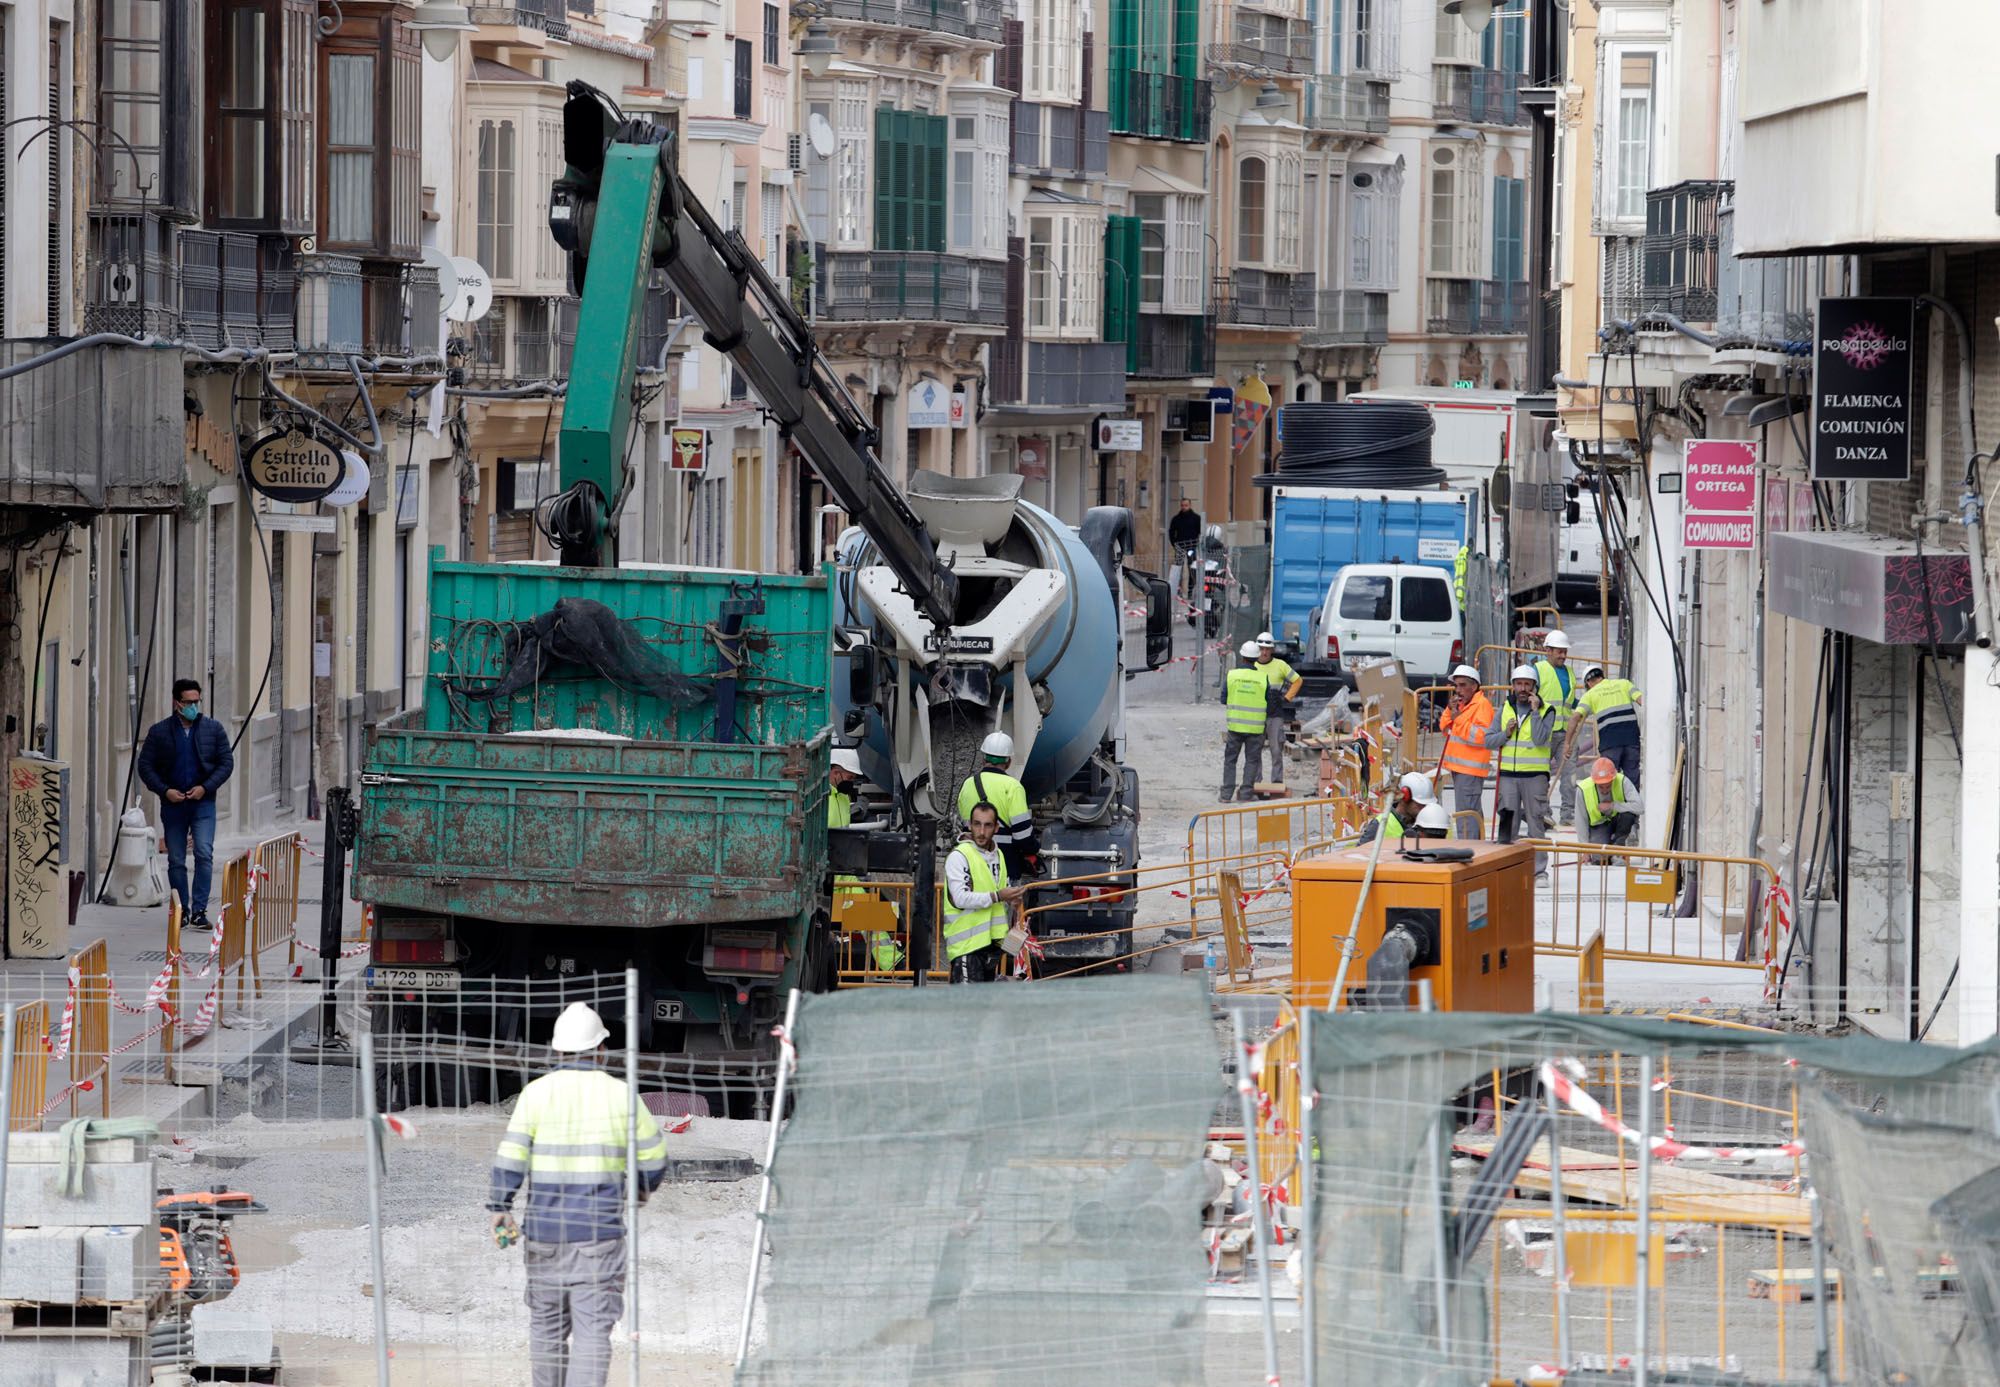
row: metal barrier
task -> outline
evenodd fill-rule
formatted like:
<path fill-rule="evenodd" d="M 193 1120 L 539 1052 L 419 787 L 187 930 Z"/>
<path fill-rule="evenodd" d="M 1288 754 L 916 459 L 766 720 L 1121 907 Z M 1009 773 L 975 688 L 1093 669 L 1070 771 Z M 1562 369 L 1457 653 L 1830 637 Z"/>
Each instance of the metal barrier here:
<path fill-rule="evenodd" d="M 1261 1096 L 1255 1110 L 1262 1116 L 1259 1134 L 1259 1178 L 1278 1204 L 1297 1203 L 1297 1193 L 1290 1188 L 1299 1157 L 1298 1131 L 1301 1119 L 1300 1038 L 1297 1016 L 1292 1006 L 1280 1003 L 1278 1028 L 1259 1046 L 1253 1048 L 1255 1070 L 1252 1076 Z"/>
<path fill-rule="evenodd" d="M 1417 771 L 1435 776 L 1441 762 L 1447 738 L 1437 724 L 1438 714 L 1455 691 L 1450 684 L 1421 686 L 1405 690 L 1401 720 L 1401 736 L 1398 743 L 1400 771 Z M 1510 687 L 1507 683 L 1481 685 L 1495 707 L 1497 717 L 1500 702 Z"/>
<path fill-rule="evenodd" d="M 18 1006 L 15 1015 L 13 1041 L 13 1061 L 8 1120 L 9 1131 L 35 1131 L 41 1128 L 46 1100 L 49 1054 L 47 1039 L 49 1030 L 48 1007 L 45 1001 L 38 1000 Z"/>
<path fill-rule="evenodd" d="M 214 927 L 221 937 L 217 983 L 218 987 L 232 969 L 236 971 L 237 1005 L 243 1004 L 248 970 L 246 966 L 250 952 L 250 926 L 246 910 L 250 879 L 248 855 L 228 859 L 219 870 L 219 899 Z"/>
<path fill-rule="evenodd" d="M 249 933 L 247 948 L 256 994 L 262 997 L 261 955 L 279 944 L 287 945 L 287 975 L 297 962 L 297 927 L 303 852 L 301 835 L 293 832 L 265 840 L 245 854 Z"/>
<path fill-rule="evenodd" d="M 106 940 L 100 938 L 70 956 L 69 963 L 74 1000 L 68 1056 L 69 1076 L 67 1093 L 72 1117 L 78 1115 L 78 1098 L 94 1089 L 100 1094 L 102 1117 L 111 1116 L 109 1072 L 111 991 Z"/>
<path fill-rule="evenodd" d="M 1548 629 L 1562 629 L 1562 611 L 1558 606 L 1540 604 L 1520 607 L 1516 609 L 1517 616 L 1521 618 L 1524 624 L 1533 625 L 1540 625 Z M 1530 615 L 1545 614 L 1553 618 L 1550 622 L 1530 623 L 1525 621 Z"/>
<path fill-rule="evenodd" d="M 1215 899 L 1212 874 L 1195 871 L 1198 864 L 1240 863 L 1245 890 L 1256 891 L 1273 884 L 1289 867 L 1296 849 L 1304 843 L 1329 841 L 1353 836 L 1365 820 L 1367 808 L 1346 796 L 1335 795 L 1305 799 L 1278 799 L 1199 812 L 1190 819 L 1185 846 L 1185 862 L 1190 869 L 1189 909 L 1192 916 L 1199 901 Z"/>
<path fill-rule="evenodd" d="M 835 891 L 832 900 L 832 921 L 837 941 L 836 986 L 842 988 L 857 986 L 909 985 L 914 977 L 907 925 L 913 918 L 915 882 L 904 880 L 866 880 Z M 932 910 L 931 961 L 926 977 L 932 980 L 948 980 L 948 968 L 943 965 L 942 910 Z M 894 967 L 882 968 L 874 953 L 877 935 L 888 935 L 897 951 L 898 960 Z"/>
<path fill-rule="evenodd" d="M 1546 924 L 1537 923 L 1539 953 L 1582 954 L 1595 934 L 1604 959 L 1648 963 L 1690 963 L 1744 970 L 1772 967 L 1772 953 L 1787 925 L 1781 894 L 1772 890 L 1780 875 L 1768 862 L 1753 858 L 1567 841 L 1527 840 L 1550 858 L 1550 911 Z"/>
<path fill-rule="evenodd" d="M 1547 655 L 1546 649 L 1540 645 L 1511 645 L 1489 644 L 1479 647 L 1470 663 L 1481 672 L 1482 679 L 1488 677 L 1489 669 L 1498 669 L 1498 678 L 1508 678 L 1514 665 L 1532 662 Z M 1624 665 L 1619 659 L 1603 656 L 1593 656 L 1585 660 L 1572 659 L 1573 678 L 1580 683 L 1584 670 L 1591 667 L 1601 667 L 1614 677 L 1623 671 Z M 1497 665 L 1489 666 L 1488 657 L 1495 654 L 1502 657 Z"/>
<path fill-rule="evenodd" d="M 1577 952 L 1577 997 L 1576 1012 L 1583 1014 L 1596 1014 L 1605 1011 L 1604 941 L 1601 931 L 1594 931 Z"/>

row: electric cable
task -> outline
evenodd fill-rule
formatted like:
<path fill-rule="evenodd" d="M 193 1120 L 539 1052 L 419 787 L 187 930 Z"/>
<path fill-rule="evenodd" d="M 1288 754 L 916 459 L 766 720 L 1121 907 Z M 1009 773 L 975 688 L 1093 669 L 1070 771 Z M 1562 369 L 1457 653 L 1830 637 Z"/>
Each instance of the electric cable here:
<path fill-rule="evenodd" d="M 1424 487 L 1447 483 L 1447 473 L 1433 465 L 1431 444 L 1436 422 L 1424 406 L 1404 403 L 1335 403 L 1292 402 L 1279 407 L 1284 445 L 1275 470 L 1252 478 L 1255 485 L 1266 488 L 1281 485 Z"/>
<path fill-rule="evenodd" d="M 28 735 L 32 737 L 41 699 L 40 679 L 48 617 L 54 594 L 68 550 L 70 525 L 65 523 L 58 541 L 58 547 L 44 591 L 37 627 L 32 678 L 29 687 L 30 705 Z"/>

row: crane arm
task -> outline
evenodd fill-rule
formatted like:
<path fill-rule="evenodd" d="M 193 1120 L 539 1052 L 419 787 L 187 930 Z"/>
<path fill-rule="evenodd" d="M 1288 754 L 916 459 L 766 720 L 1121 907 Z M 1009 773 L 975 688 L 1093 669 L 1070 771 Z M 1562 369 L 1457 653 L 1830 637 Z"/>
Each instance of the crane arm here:
<path fill-rule="evenodd" d="M 785 288 L 774 281 L 738 231 L 725 231 L 691 193 L 675 167 L 673 146 L 657 126 L 624 117 L 606 95 L 580 81 L 571 81 L 564 109 L 565 172 L 551 190 L 550 230 L 571 255 L 581 298 L 577 353 L 559 435 L 564 496 L 577 498 L 558 518 L 566 562 L 601 563 L 621 474 L 620 449 L 628 433 L 638 327 L 650 270 L 660 268 L 704 329 L 704 341 L 730 358 L 842 508 L 871 536 L 886 566 L 934 625 L 943 630 L 955 623 L 956 576 L 937 559 L 935 542 L 875 457 L 876 431 L 832 372 Z"/>

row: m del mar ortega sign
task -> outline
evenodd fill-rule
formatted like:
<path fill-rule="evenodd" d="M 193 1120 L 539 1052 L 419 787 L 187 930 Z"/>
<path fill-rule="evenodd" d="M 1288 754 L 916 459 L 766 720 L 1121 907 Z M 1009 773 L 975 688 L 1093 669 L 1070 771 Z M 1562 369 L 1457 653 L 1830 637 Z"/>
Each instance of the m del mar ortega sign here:
<path fill-rule="evenodd" d="M 320 501 L 340 486 L 347 472 L 347 462 L 340 451 L 317 438 L 296 428 L 269 433 L 255 440 L 244 453 L 243 474 L 251 486 L 274 501 L 303 504 Z"/>
<path fill-rule="evenodd" d="M 1915 323 L 1915 301 L 1907 298 L 1821 298 L 1814 337 L 1814 391 L 1812 425 L 1811 476 L 1814 480 L 1907 480 L 1911 473 L 1911 435 Z"/>

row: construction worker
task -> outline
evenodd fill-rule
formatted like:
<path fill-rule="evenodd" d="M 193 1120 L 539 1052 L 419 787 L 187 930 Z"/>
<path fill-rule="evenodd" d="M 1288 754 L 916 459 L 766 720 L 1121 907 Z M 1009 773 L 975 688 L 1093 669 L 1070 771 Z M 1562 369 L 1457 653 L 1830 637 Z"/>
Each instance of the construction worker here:
<path fill-rule="evenodd" d="M 943 940 L 952 984 L 992 982 L 998 977 L 1002 951 L 999 944 L 1008 931 L 1012 905 L 1026 893 L 1026 886 L 1010 885 L 1005 859 L 996 842 L 1000 822 L 999 811 L 989 802 L 974 804 L 967 815 L 968 837 L 957 844 L 946 859 L 947 897 Z"/>
<path fill-rule="evenodd" d="M 1022 881 L 1035 874 L 1039 864 L 1039 844 L 1027 793 L 1021 782 L 1008 772 L 1015 749 L 1010 735 L 994 731 L 981 741 L 981 765 L 963 784 L 957 798 L 958 818 L 968 824 L 972 807 L 982 801 L 994 805 L 1001 819 L 996 839 L 1012 877 Z"/>
<path fill-rule="evenodd" d="M 1568 745 L 1566 734 L 1571 723 L 1577 720 L 1577 707 L 1582 691 L 1567 663 L 1572 643 L 1564 632 L 1556 630 L 1548 633 L 1543 642 L 1544 655 L 1532 663 L 1542 703 L 1555 711 L 1552 745 L 1566 754 Z M 1561 815 L 1563 822 L 1573 822 L 1576 793 L 1573 781 L 1565 775 L 1566 765 L 1556 760 L 1551 767 L 1551 786 L 1560 786 Z"/>
<path fill-rule="evenodd" d="M 1302 679 L 1289 664 L 1275 655 L 1275 641 L 1271 632 L 1265 630 L 1257 638 L 1257 666 L 1269 682 L 1267 717 L 1267 740 L 1271 780 L 1282 780 L 1283 753 L 1285 728 L 1290 719 L 1290 706 L 1303 685 Z"/>
<path fill-rule="evenodd" d="M 624 1216 L 628 1135 L 636 1151 L 639 1197 L 642 1201 L 663 1181 L 667 1147 L 659 1124 L 622 1081 L 597 1066 L 595 1056 L 609 1035 L 598 1013 L 581 1002 L 569 1005 L 555 1021 L 550 1047 L 562 1058 L 558 1068 L 528 1084 L 519 1095 L 493 1162 L 487 1203 L 496 1240 L 504 1243 L 524 1232 L 532 1387 L 604 1387 L 610 1364 L 610 1331 L 622 1312 L 626 1268 Z M 517 1227 L 510 1208 L 524 1180 L 529 1188 L 521 1227 Z"/>
<path fill-rule="evenodd" d="M 1600 844 L 1626 845 L 1631 842 L 1641 808 L 1638 788 L 1609 757 L 1600 756 L 1595 761 L 1590 775 L 1579 780 L 1582 815 L 1581 825 L 1589 842 Z M 1599 857 L 1592 860 L 1603 862 L 1605 858 Z"/>
<path fill-rule="evenodd" d="M 1448 839 L 1452 832 L 1452 817 L 1440 803 L 1432 802 L 1420 811 L 1410 831 L 1405 835 L 1406 839 Z"/>
<path fill-rule="evenodd" d="M 1225 680 L 1225 704 L 1226 724 L 1221 801 L 1226 803 L 1237 797 L 1237 763 L 1240 755 L 1244 762 L 1241 800 L 1248 801 L 1255 799 L 1255 786 L 1260 779 L 1260 749 L 1269 741 L 1267 732 L 1270 680 L 1257 666 L 1259 648 L 1255 642 L 1246 642 L 1239 648 L 1239 667 L 1230 671 Z"/>
<path fill-rule="evenodd" d="M 858 752 L 850 748 L 835 748 L 830 755 L 830 788 L 827 800 L 827 827 L 831 829 L 853 827 L 853 799 L 847 791 L 863 777 Z M 904 954 L 894 933 L 870 932 L 867 937 L 874 966 L 881 971 L 891 971 L 901 963 Z M 860 878 L 838 873 L 833 880 L 836 922 L 842 897 L 866 895 L 866 889 Z"/>
<path fill-rule="evenodd" d="M 1423 809 L 1436 803 L 1431 777 L 1418 772 L 1410 772 L 1403 776 L 1389 806 L 1364 825 L 1358 841 L 1362 844 L 1370 843 L 1380 834 L 1392 840 L 1405 836 L 1412 828 Z"/>
<path fill-rule="evenodd" d="M 1453 591 L 1456 602 L 1462 614 L 1465 608 L 1467 593 L 1467 574 L 1469 566 L 1469 546 L 1462 544 L 1458 549 L 1454 557 L 1453 572 Z"/>
<path fill-rule="evenodd" d="M 1448 706 L 1440 712 L 1438 726 L 1448 736 L 1440 768 L 1451 773 L 1455 809 L 1459 812 L 1481 812 L 1484 785 L 1492 773 L 1493 749 L 1498 744 L 1495 710 L 1481 688 L 1477 673 L 1471 666 L 1461 664 L 1452 671 L 1450 678 L 1454 691 Z"/>
<path fill-rule="evenodd" d="M 1603 668 L 1593 667 L 1585 676 L 1583 693 L 1578 704 L 1579 714 L 1594 719 L 1598 756 L 1608 760 L 1637 786 L 1641 779 L 1641 739 L 1639 711 L 1644 696 L 1628 679 L 1607 679 Z"/>
<path fill-rule="evenodd" d="M 1546 822 L 1551 764 L 1551 745 L 1557 712 L 1541 699 L 1537 671 L 1525 665 L 1513 668 L 1509 695 L 1501 710 L 1497 728 L 1500 735 L 1495 804 L 1498 842 L 1512 843 L 1523 829 L 1530 835 L 1540 835 Z M 1538 873 L 1546 867 L 1540 854 L 1536 855 Z"/>

